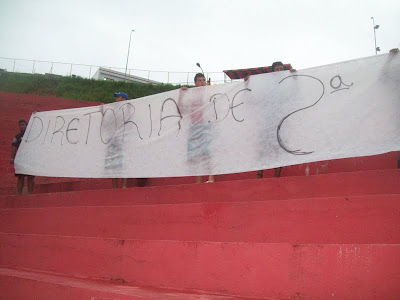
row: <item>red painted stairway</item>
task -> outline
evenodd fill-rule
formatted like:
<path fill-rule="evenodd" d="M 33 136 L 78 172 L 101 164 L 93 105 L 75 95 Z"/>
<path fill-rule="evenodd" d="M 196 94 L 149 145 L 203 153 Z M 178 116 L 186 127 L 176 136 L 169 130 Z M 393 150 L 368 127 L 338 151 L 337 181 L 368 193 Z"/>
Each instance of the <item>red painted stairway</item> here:
<path fill-rule="evenodd" d="M 37 178 L 36 194 L 15 196 L 15 179 L 8 163 L 12 136 L 16 134 L 18 119 L 27 118 L 34 111 L 93 105 L 89 103 L 63 99 L 6 93 L 0 93 L 1 164 L 0 169 L 0 299 L 275 299 L 398 299 L 400 295 L 400 172 L 397 168 L 398 151 L 376 156 L 321 162 L 283 168 L 282 178 L 273 178 L 273 170 L 264 171 L 267 178 L 257 180 L 255 172 L 217 176 L 217 183 L 195 185 L 192 178 L 158 178 L 149 180 L 144 188 L 134 187 L 137 181 L 131 180 L 129 189 L 112 190 L 110 179 Z"/>

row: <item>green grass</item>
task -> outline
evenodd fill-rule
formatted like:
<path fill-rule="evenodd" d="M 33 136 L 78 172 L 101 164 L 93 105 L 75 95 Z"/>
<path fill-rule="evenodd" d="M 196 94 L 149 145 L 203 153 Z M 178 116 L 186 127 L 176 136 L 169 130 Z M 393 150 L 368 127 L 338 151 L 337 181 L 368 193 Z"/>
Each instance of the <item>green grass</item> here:
<path fill-rule="evenodd" d="M 123 91 L 127 93 L 130 99 L 133 99 L 164 92 L 179 88 L 179 85 L 161 84 L 157 85 L 116 81 L 101 81 L 90 79 L 86 79 L 78 77 L 46 76 L 38 74 L 29 74 L 5 72 L 0 72 L 0 91 L 48 96 L 53 96 L 62 98 L 101 102 L 105 103 L 114 101 L 113 93 Z"/>

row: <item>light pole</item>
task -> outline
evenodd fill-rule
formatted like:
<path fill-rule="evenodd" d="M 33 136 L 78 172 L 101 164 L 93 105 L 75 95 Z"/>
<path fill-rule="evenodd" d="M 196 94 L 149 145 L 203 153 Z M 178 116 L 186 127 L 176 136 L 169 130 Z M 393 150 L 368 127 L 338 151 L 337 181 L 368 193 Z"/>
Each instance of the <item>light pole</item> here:
<path fill-rule="evenodd" d="M 203 74 L 204 76 L 205 74 L 201 66 L 200 67 L 200 63 L 196 63 L 196 64 L 201 70 Z M 208 85 L 210 85 L 211 81 L 211 78 L 208 78 L 207 83 L 208 81 Z"/>
<path fill-rule="evenodd" d="M 375 25 L 374 19 L 372 16 L 371 18 L 373 22 L 374 35 L 375 47 L 375 51 L 377 56 L 377 52 L 380 51 L 380 47 L 377 47 L 376 42 L 376 29 L 380 28 L 379 27 L 379 25 Z"/>
<path fill-rule="evenodd" d="M 125 82 L 126 80 L 127 70 L 129 55 L 130 50 L 131 38 L 132 32 L 134 32 L 134 30 L 131 30 L 130 35 L 129 43 L 128 48 L 127 59 L 126 63 L 125 78 Z"/>
<path fill-rule="evenodd" d="M 204 72 L 200 65 L 200 63 L 196 63 L 196 64 L 201 70 L 204 76 Z"/>

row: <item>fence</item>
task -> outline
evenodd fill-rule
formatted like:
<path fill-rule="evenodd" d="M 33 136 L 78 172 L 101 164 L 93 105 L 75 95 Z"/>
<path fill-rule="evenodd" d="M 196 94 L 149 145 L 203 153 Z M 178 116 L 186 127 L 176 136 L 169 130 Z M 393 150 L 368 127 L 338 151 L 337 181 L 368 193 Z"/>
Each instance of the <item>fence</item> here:
<path fill-rule="evenodd" d="M 91 65 L 71 63 L 23 59 L 0 57 L 0 68 L 10 72 L 38 74 L 51 74 L 65 76 L 78 76 L 84 78 L 93 78 L 93 76 L 100 67 L 120 72 L 125 73 L 125 68 L 112 67 Z M 177 85 L 193 84 L 194 75 L 199 72 L 186 72 L 164 71 L 148 70 L 132 69 L 128 69 L 126 74 L 137 76 L 149 80 Z M 231 82 L 231 79 L 222 72 L 205 72 L 206 79 L 211 78 L 211 84 L 223 84 L 227 82 Z"/>

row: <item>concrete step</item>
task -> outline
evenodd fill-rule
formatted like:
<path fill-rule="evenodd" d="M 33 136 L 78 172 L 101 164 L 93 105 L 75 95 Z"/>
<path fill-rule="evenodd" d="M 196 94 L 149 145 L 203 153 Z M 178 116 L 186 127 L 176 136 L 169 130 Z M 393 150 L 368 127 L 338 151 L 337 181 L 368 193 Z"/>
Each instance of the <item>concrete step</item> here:
<path fill-rule="evenodd" d="M 354 244 L 400 244 L 399 219 L 400 215 L 400 194 L 394 195 L 355 196 L 344 197 L 265 201 L 228 202 L 231 199 L 223 199 L 227 202 L 210 203 L 193 203 L 117 206 L 88 206 L 0 209 L 0 230 L 4 233 L 33 234 L 149 240 L 178 240 L 228 242 L 245 242 L 290 243 L 302 244 L 307 243 L 339 244 L 343 243 Z"/>
<path fill-rule="evenodd" d="M 372 156 L 317 162 L 283 167 L 281 173 L 281 177 L 294 176 L 305 176 L 323 174 L 349 172 L 373 170 L 398 169 L 398 152 L 391 152 L 385 154 Z M 15 189 L 14 166 L 9 164 L 9 159 L 11 151 L 8 144 L 6 151 L 5 149 L 2 156 L 0 151 L 0 156 L 5 158 L 0 169 L 0 176 L 2 176 L 0 183 L 0 194 L 15 194 Z M 184 184 L 194 182 L 195 178 L 181 177 L 176 178 L 154 178 L 147 181 L 147 186 L 154 186 L 176 184 Z M 256 172 L 245 172 L 243 173 L 220 175 L 216 176 L 217 181 L 252 179 L 257 177 Z M 50 181 L 42 182 L 42 177 L 36 177 L 36 184 L 35 193 L 71 191 L 69 190 L 63 190 L 60 185 L 40 187 L 38 186 L 43 183 L 51 183 Z M 274 169 L 264 170 L 264 178 L 269 178 L 274 177 Z M 128 187 L 134 187 L 138 185 L 135 179 L 128 180 Z M 71 178 L 64 178 L 63 182 L 70 182 Z M 11 187 L 11 189 L 2 189 L 6 187 Z M 59 179 L 57 182 L 61 182 Z"/>
<path fill-rule="evenodd" d="M 182 241 L 159 241 L 71 237 L 15 234 L 0 234 L 0 262 L 3 267 L 12 268 L 25 268 L 48 272 L 55 272 L 70 276 L 92 279 L 110 280 L 118 278 L 129 284 L 154 286 L 175 289 L 199 290 L 211 293 L 221 293 L 251 297 L 279 299 L 349 299 L 349 295 L 354 299 L 395 299 L 400 293 L 400 245 L 374 244 L 282 244 L 256 243 L 237 243 Z"/>
<path fill-rule="evenodd" d="M 310 176 L 298 176 L 245 180 L 223 181 L 207 184 L 166 185 L 141 188 L 117 189 L 69 192 L 49 194 L 35 194 L 18 196 L 10 195 L 0 196 L 0 208 L 33 207 L 59 207 L 82 206 L 126 206 L 142 204 L 206 203 L 223 202 L 237 202 L 295 199 L 331 197 L 340 197 L 374 195 L 395 194 L 400 194 L 400 170 L 382 170 L 326 174 Z"/>
<path fill-rule="evenodd" d="M 246 299 L 233 296 L 213 295 L 202 293 L 191 293 L 182 291 L 162 289 L 153 287 L 132 286 L 124 284 L 122 279 L 116 278 L 109 282 L 103 281 L 97 281 L 78 278 L 68 277 L 56 274 L 43 273 L 31 271 L 0 268 L 0 299 L 25 300 L 31 299 L 52 300 L 56 299 L 59 300 L 83 299 L 92 300 L 110 300 L 114 299 L 127 300 L 165 299 L 166 300 L 180 300 L 184 299 L 193 300 L 198 299 L 211 300 Z"/>
<path fill-rule="evenodd" d="M 67 192 L 76 191 L 95 190 L 108 188 L 112 189 L 112 183 L 111 179 L 80 179 L 62 178 L 40 177 L 35 177 L 35 184 L 34 193 L 37 194 L 48 193 Z M 17 195 L 16 184 L 17 180 L 14 175 L 14 171 L 5 174 L 12 178 L 10 178 L 7 184 L 8 186 L 0 188 L 0 195 Z M 27 193 L 26 187 L 27 185 L 25 178 L 25 185 L 24 189 L 23 194 Z"/>

